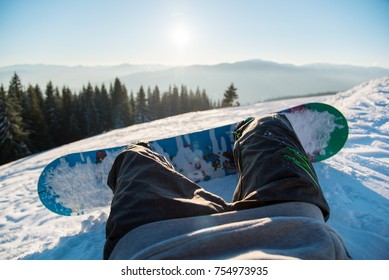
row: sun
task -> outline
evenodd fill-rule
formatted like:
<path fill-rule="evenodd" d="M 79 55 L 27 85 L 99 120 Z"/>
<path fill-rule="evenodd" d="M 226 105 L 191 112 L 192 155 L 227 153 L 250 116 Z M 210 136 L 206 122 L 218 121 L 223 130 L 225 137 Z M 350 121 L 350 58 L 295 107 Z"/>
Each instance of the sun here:
<path fill-rule="evenodd" d="M 170 38 L 175 46 L 179 48 L 183 48 L 187 46 L 189 43 L 191 39 L 191 35 L 190 30 L 185 26 L 183 25 L 175 27 L 171 32 L 170 37 Z"/>

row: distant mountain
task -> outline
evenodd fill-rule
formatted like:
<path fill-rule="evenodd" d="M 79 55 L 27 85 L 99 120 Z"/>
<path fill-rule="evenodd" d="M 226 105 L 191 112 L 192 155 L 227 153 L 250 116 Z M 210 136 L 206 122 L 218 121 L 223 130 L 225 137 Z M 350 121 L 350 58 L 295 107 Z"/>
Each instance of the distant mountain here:
<path fill-rule="evenodd" d="M 0 82 L 7 86 L 13 73 L 16 72 L 20 77 L 24 85 L 37 83 L 43 87 L 50 81 L 61 88 L 64 84 L 74 90 L 79 90 L 90 81 L 94 85 L 108 84 L 118 77 L 127 87 L 128 91 L 138 92 L 140 86 L 152 88 L 157 85 L 161 91 L 167 90 L 170 85 L 185 85 L 190 89 L 206 89 L 208 95 L 214 100 L 222 99 L 224 92 L 232 82 L 238 90 L 239 100 L 242 104 L 251 103 L 268 99 L 300 95 L 305 95 L 313 93 L 344 90 L 371 79 L 389 76 L 389 69 L 374 67 L 362 67 L 346 65 L 316 64 L 297 66 L 290 64 L 282 64 L 260 60 L 249 60 L 233 63 L 225 63 L 214 65 L 198 65 L 174 67 L 159 65 L 134 65 L 126 64 L 115 66 L 103 66 L 91 67 L 77 66 L 73 67 L 45 65 L 19 65 L 0 68 Z"/>
<path fill-rule="evenodd" d="M 99 85 L 113 81 L 116 77 L 120 77 L 140 72 L 157 71 L 163 70 L 167 68 L 166 66 L 158 65 L 138 65 L 124 64 L 113 66 L 64 66 L 60 65 L 28 64 L 16 65 L 5 67 L 0 67 L 0 83 L 7 86 L 14 72 L 18 74 L 24 85 L 33 84 L 33 85 L 38 84 L 44 88 L 50 80 L 55 85 L 59 87 L 66 86 L 74 90 L 79 90 L 89 82 L 93 85 Z"/>
<path fill-rule="evenodd" d="M 141 85 L 146 86 L 152 86 L 157 85 L 164 90 L 171 84 L 181 85 L 182 84 L 186 85 L 190 88 L 205 88 L 210 97 L 214 99 L 221 99 L 226 89 L 232 81 L 237 89 L 239 99 L 242 104 L 265 100 L 271 98 L 275 98 L 299 95 L 304 95 L 312 93 L 345 90 L 370 79 L 377 78 L 389 75 L 389 69 L 385 69 L 376 67 L 363 67 L 316 64 L 301 66 L 297 66 L 289 64 L 280 64 L 266 61 L 256 60 L 250 60 L 230 64 L 226 63 L 215 65 L 196 65 L 184 67 L 177 67 L 150 73 L 135 73 L 127 76 L 121 77 L 121 81 L 135 89 Z"/>

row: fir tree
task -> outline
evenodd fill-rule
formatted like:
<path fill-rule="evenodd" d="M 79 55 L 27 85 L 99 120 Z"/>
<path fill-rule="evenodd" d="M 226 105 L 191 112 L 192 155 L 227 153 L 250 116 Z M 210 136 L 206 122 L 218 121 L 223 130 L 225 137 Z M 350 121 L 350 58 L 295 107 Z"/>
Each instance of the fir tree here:
<path fill-rule="evenodd" d="M 178 115 L 180 112 L 180 107 L 179 92 L 178 88 L 174 84 L 173 89 L 170 99 L 171 107 L 171 115 Z"/>
<path fill-rule="evenodd" d="M 2 164 L 18 159 L 30 154 L 27 144 L 28 140 L 28 133 L 24 129 L 24 124 L 20 112 L 20 106 L 17 106 L 17 100 L 12 96 L 7 96 L 3 86 L 1 84 L 0 89 L 0 160 L 0 164 Z"/>
<path fill-rule="evenodd" d="M 131 92 L 129 99 L 130 116 L 130 124 L 135 124 L 135 108 L 136 104 L 133 92 Z"/>
<path fill-rule="evenodd" d="M 201 96 L 201 110 L 208 110 L 212 108 L 212 103 L 208 96 L 207 95 L 205 90 L 203 90 Z"/>
<path fill-rule="evenodd" d="M 63 87 L 62 92 L 62 114 L 61 119 L 62 117 L 63 132 L 64 142 L 67 143 L 76 140 L 75 133 L 79 133 L 72 125 L 73 120 L 75 112 L 75 108 L 74 99 L 73 95 L 70 89 L 66 87 Z"/>
<path fill-rule="evenodd" d="M 135 109 L 135 123 L 140 124 L 138 123 L 143 123 L 149 121 L 148 116 L 148 111 L 147 104 L 146 95 L 144 91 L 143 86 L 141 86 L 137 95 L 135 103 L 136 104 Z"/>
<path fill-rule="evenodd" d="M 104 83 L 101 88 L 101 91 L 96 85 L 95 90 L 95 102 L 97 114 L 97 123 L 99 128 L 99 132 L 101 132 L 106 131 L 110 129 L 111 121 L 111 101 L 107 91 L 104 85 Z"/>
<path fill-rule="evenodd" d="M 27 129 L 26 128 L 25 120 L 27 119 L 26 110 L 28 106 L 28 102 L 26 94 L 23 89 L 23 87 L 21 81 L 19 77 L 15 72 L 11 79 L 8 91 L 8 97 L 10 100 L 14 108 L 20 115 L 22 119 L 22 124 L 21 128 L 23 131 L 24 129 L 26 133 L 29 133 Z"/>
<path fill-rule="evenodd" d="M 173 112 L 171 99 L 172 95 L 172 90 L 170 86 L 169 89 L 169 90 L 163 93 L 161 100 L 161 116 L 162 118 L 170 116 L 172 116 Z"/>
<path fill-rule="evenodd" d="M 70 90 L 68 91 L 70 92 L 66 91 L 69 95 L 67 94 L 63 95 L 63 101 L 64 107 L 70 105 L 71 107 L 70 106 L 69 116 L 67 116 L 67 121 L 69 126 L 68 129 L 68 133 L 67 141 L 70 142 L 81 139 L 84 137 L 82 129 L 81 130 L 82 125 L 80 124 L 81 114 L 81 106 L 80 95 L 71 94 Z"/>
<path fill-rule="evenodd" d="M 180 113 L 186 113 L 191 111 L 191 106 L 189 98 L 189 95 L 186 86 L 182 85 L 181 87 L 180 100 Z"/>
<path fill-rule="evenodd" d="M 44 113 L 53 145 L 53 146 L 57 146 L 63 143 L 62 135 L 61 118 L 61 109 L 59 97 L 59 93 L 57 88 L 55 89 L 51 81 L 47 84 L 45 93 L 46 97 L 45 100 Z"/>
<path fill-rule="evenodd" d="M 122 84 L 121 91 L 122 96 L 123 100 L 123 104 L 122 108 L 123 114 L 124 123 L 126 127 L 134 124 L 134 117 L 135 111 L 134 113 L 135 108 L 131 106 L 130 100 L 129 99 L 128 92 L 124 84 Z"/>
<path fill-rule="evenodd" d="M 130 105 L 127 91 L 124 85 L 121 84 L 120 80 L 116 77 L 113 88 L 112 85 L 110 92 L 112 104 L 112 124 L 113 128 L 119 128 L 127 126 L 132 124 L 132 109 Z"/>
<path fill-rule="evenodd" d="M 197 87 L 194 95 L 192 98 L 193 98 L 193 102 L 192 100 L 193 105 L 192 110 L 195 111 L 200 111 L 202 110 L 201 97 L 201 92 L 199 88 L 200 87 Z"/>
<path fill-rule="evenodd" d="M 33 153 L 45 150 L 52 145 L 51 140 L 49 135 L 48 126 L 46 120 L 44 116 L 43 103 L 44 102 L 43 98 L 42 93 L 38 85 L 34 86 L 30 85 L 27 90 L 27 96 L 28 104 L 26 108 L 26 119 L 25 123 L 28 130 L 30 134 L 29 137 L 31 148 L 31 150 Z"/>
<path fill-rule="evenodd" d="M 148 96 L 147 98 L 148 102 L 149 116 L 150 120 L 155 120 L 161 118 L 162 114 L 161 109 L 160 92 L 158 86 L 156 86 L 152 92 L 150 90 L 150 95 L 148 92 Z"/>
<path fill-rule="evenodd" d="M 91 84 L 88 83 L 87 87 L 83 89 L 80 95 L 81 115 L 81 128 L 84 135 L 88 137 L 97 134 L 98 130 L 97 117 L 97 111 L 95 103 L 95 94 Z"/>
<path fill-rule="evenodd" d="M 232 82 L 231 84 L 226 91 L 225 90 L 224 97 L 222 103 L 222 107 L 228 107 L 235 106 L 239 106 L 239 102 L 236 102 L 234 101 L 238 99 L 238 96 L 236 92 L 238 90 L 234 86 Z"/>
<path fill-rule="evenodd" d="M 23 90 L 22 84 L 20 79 L 18 75 L 15 72 L 11 79 L 8 91 L 8 96 L 14 100 L 15 106 L 20 106 L 22 107 L 25 102 L 26 96 L 25 92 Z M 22 112 L 23 108 L 18 108 L 19 112 Z"/>

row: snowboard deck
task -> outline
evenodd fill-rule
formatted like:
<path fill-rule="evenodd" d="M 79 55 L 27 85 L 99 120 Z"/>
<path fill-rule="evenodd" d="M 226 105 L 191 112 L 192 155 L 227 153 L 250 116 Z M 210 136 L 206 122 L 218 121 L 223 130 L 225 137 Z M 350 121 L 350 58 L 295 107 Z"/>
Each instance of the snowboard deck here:
<path fill-rule="evenodd" d="M 128 146 L 115 147 L 69 154 L 56 159 L 45 167 L 38 181 L 38 192 L 40 200 L 46 208 L 58 214 L 67 216 L 85 214 L 109 206 L 112 199 L 112 192 L 106 184 L 109 171 L 117 155 Z M 215 128 L 167 138 L 149 141 L 153 150 L 165 156 L 173 165 L 176 170 L 195 182 L 206 181 L 236 173 L 236 169 L 232 153 L 234 141 L 232 133 L 239 123 L 234 123 Z M 326 159 L 336 154 L 344 145 L 348 136 L 348 129 L 347 120 L 335 107 L 322 103 L 308 103 L 277 112 L 285 114 L 290 121 L 312 162 L 318 162 Z"/>

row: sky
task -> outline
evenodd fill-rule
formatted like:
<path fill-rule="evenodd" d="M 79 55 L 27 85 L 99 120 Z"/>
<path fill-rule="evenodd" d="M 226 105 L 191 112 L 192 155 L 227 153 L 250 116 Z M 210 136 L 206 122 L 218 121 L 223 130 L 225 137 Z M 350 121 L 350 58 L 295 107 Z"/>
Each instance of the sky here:
<path fill-rule="evenodd" d="M 30 64 L 83 65 L 87 66 L 128 64 L 150 64 L 181 65 L 230 63 L 250 59 L 258 59 L 298 65 L 317 63 L 348 64 L 362 66 L 377 66 L 389 68 L 389 0 L 174 0 L 0 0 L 0 67 L 18 64 Z"/>

